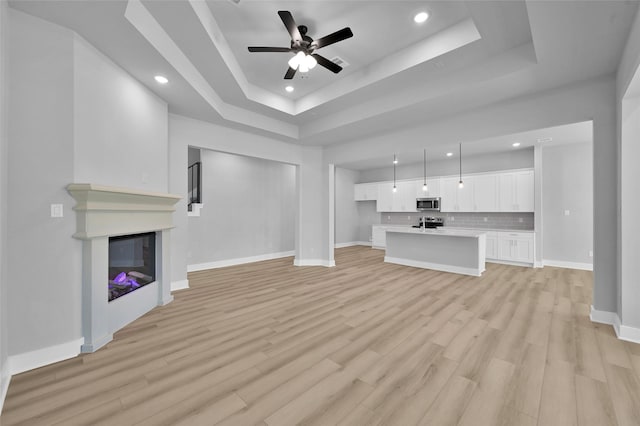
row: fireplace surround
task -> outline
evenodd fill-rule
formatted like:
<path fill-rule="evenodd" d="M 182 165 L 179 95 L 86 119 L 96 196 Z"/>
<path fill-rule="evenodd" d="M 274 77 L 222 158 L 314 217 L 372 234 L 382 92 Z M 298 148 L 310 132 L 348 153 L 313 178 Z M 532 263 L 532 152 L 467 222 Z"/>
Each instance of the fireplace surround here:
<path fill-rule="evenodd" d="M 67 186 L 68 191 L 76 201 L 76 231 L 72 236 L 83 241 L 82 268 L 82 324 L 84 343 L 81 348 L 81 352 L 93 352 L 112 340 L 113 333 L 157 306 L 165 305 L 173 300 L 170 291 L 171 278 L 170 269 L 170 231 L 173 226 L 173 214 L 176 204 L 181 197 L 171 194 L 150 192 L 91 184 L 75 183 Z M 109 238 L 118 238 L 124 235 L 144 234 L 153 233 L 155 242 L 155 280 L 121 297 L 109 301 L 108 289 L 109 275 Z"/>

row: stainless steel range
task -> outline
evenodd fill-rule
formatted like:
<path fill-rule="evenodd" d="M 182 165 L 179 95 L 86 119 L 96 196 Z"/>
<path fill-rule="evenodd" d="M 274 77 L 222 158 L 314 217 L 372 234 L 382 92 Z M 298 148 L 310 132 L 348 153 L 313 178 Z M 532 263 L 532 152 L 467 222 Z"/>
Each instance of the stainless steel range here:
<path fill-rule="evenodd" d="M 419 225 L 413 227 L 420 228 L 435 228 L 440 227 L 444 225 L 444 221 L 443 218 L 437 217 L 429 217 L 425 216 L 420 218 L 420 220 Z"/>

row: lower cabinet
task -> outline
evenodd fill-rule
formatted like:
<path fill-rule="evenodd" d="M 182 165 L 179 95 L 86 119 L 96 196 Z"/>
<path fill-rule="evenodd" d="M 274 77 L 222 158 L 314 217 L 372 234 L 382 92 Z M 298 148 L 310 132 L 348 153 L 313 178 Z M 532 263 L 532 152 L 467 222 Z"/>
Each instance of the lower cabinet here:
<path fill-rule="evenodd" d="M 498 259 L 498 237 L 497 232 L 487 232 L 486 241 L 486 259 Z"/>
<path fill-rule="evenodd" d="M 487 244 L 487 258 L 498 260 L 526 263 L 534 263 L 534 234 L 526 232 L 496 232 L 497 248 L 493 253 L 497 256 L 492 258 L 489 254 L 489 241 Z"/>
<path fill-rule="evenodd" d="M 406 228 L 406 226 L 390 225 L 372 225 L 372 248 L 377 248 L 382 249 L 386 248 L 386 231 L 390 229 L 399 228 Z"/>
<path fill-rule="evenodd" d="M 382 226 L 372 226 L 372 248 L 386 248 L 386 228 Z"/>

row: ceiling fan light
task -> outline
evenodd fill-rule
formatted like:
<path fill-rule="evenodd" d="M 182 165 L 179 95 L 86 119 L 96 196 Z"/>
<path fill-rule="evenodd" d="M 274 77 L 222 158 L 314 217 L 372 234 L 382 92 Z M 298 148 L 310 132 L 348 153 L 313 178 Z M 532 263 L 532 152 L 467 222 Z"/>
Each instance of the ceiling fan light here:
<path fill-rule="evenodd" d="M 305 58 L 304 64 L 306 65 L 308 69 L 312 69 L 317 65 L 317 61 L 313 56 L 309 55 L 308 54 Z"/>
<path fill-rule="evenodd" d="M 299 65 L 299 69 L 298 69 L 301 73 L 305 73 L 309 71 L 309 68 L 305 62 L 304 62 Z"/>
<path fill-rule="evenodd" d="M 303 62 L 305 58 L 305 56 L 304 52 L 298 52 L 295 56 L 291 58 L 288 62 L 289 67 L 293 69 L 297 69 Z"/>

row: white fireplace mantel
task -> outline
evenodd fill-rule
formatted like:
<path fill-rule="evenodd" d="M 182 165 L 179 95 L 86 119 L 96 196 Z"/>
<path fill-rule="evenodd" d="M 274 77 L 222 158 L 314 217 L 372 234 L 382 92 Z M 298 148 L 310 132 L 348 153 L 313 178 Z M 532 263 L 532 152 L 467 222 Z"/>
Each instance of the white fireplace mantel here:
<path fill-rule="evenodd" d="M 67 190 L 77 202 L 75 207 L 77 224 L 77 231 L 73 236 L 80 239 L 89 239 L 101 236 L 112 236 L 146 232 L 173 228 L 172 214 L 175 210 L 175 204 L 182 198 L 176 195 L 143 191 L 84 183 L 75 183 L 67 186 Z"/>
<path fill-rule="evenodd" d="M 81 352 L 93 352 L 112 340 L 114 332 L 157 306 L 165 305 L 173 299 L 170 292 L 171 277 L 170 268 L 170 230 L 173 226 L 174 205 L 182 198 L 176 195 L 143 191 L 84 183 L 75 183 L 67 186 L 67 190 L 77 202 L 74 208 L 77 226 L 73 237 L 83 240 L 82 303 L 82 317 L 84 341 Z M 108 302 L 108 247 L 109 237 L 123 235 L 136 234 L 156 231 L 156 281 L 112 301 Z"/>

